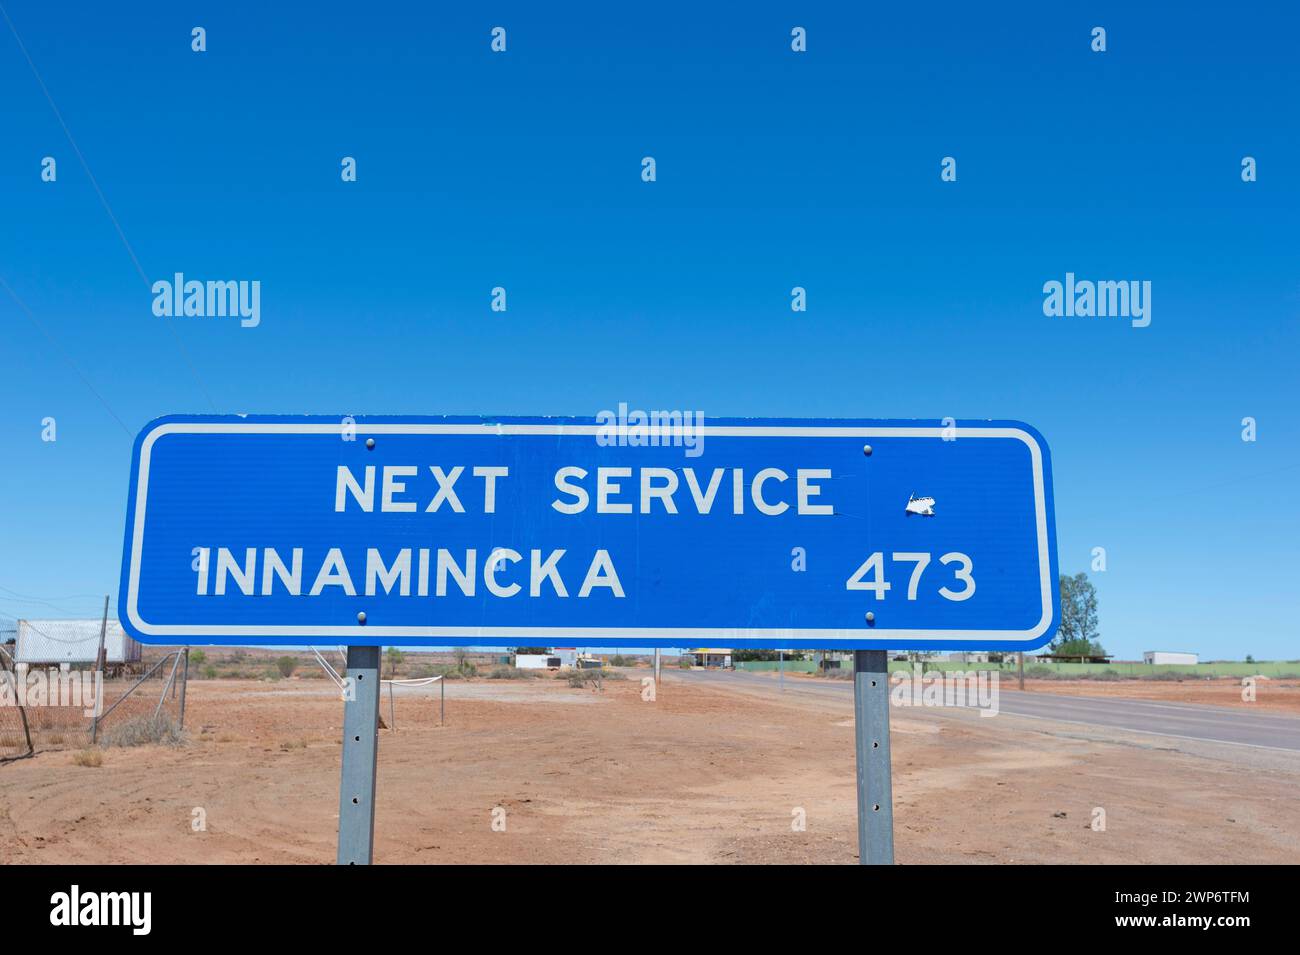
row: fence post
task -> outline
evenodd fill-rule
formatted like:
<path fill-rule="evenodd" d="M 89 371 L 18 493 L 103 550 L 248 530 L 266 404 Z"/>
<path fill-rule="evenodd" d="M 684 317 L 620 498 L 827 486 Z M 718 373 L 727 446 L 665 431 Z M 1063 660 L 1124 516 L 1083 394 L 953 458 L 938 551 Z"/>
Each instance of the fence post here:
<path fill-rule="evenodd" d="M 27 747 L 27 751 L 19 757 L 7 757 L 0 760 L 0 762 L 5 762 L 12 758 L 21 758 L 34 755 L 35 751 L 24 705 L 17 705 L 16 708 L 19 714 Z M 16 681 L 18 677 L 17 666 L 10 658 L 8 665 L 6 663 L 7 654 L 0 648 L 0 672 L 12 672 Z"/>
<path fill-rule="evenodd" d="M 142 676 L 103 712 L 98 716 L 92 724 L 92 735 L 100 723 L 105 719 L 125 700 L 129 697 L 157 670 L 164 664 L 168 656 L 163 656 L 159 661 L 151 665 Z"/>
<path fill-rule="evenodd" d="M 105 599 L 103 615 L 101 625 L 101 630 L 96 661 L 96 666 L 102 674 L 106 663 L 105 654 L 106 628 L 110 597 L 106 594 Z M 125 641 L 124 643 L 124 659 L 125 657 Z"/>
<path fill-rule="evenodd" d="M 161 694 L 152 718 L 156 721 L 160 715 L 162 707 L 166 700 L 168 693 L 171 689 L 175 678 L 176 671 L 180 663 L 181 657 L 180 651 L 176 651 L 174 661 Z"/>
<path fill-rule="evenodd" d="M 105 665 L 105 650 L 107 615 L 109 606 L 110 595 L 106 595 L 95 667 L 100 676 L 100 691 L 102 695 Z M 91 744 L 95 744 L 97 740 L 97 731 L 101 714 L 97 714 L 92 720 Z M 123 646 L 123 655 L 125 659 L 125 640 Z M 102 704 L 96 708 L 102 710 Z"/>
<path fill-rule="evenodd" d="M 187 646 L 184 651 L 184 665 L 181 685 L 180 690 L 179 713 L 179 730 L 183 731 L 184 727 L 186 696 L 186 692 L 188 681 L 189 647 Z"/>

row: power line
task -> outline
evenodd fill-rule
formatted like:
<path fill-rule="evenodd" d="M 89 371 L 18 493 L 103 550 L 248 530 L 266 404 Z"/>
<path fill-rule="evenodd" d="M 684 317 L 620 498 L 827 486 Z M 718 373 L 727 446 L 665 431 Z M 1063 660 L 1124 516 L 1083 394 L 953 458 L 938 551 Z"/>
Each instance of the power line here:
<path fill-rule="evenodd" d="M 50 107 L 55 115 L 112 224 L 146 287 L 152 289 L 149 279 L 110 206 L 104 194 L 70 131 L 5 8 L 0 3 L 0 10 Z M 215 413 L 217 409 L 211 395 L 201 378 L 188 352 L 172 324 L 167 321 L 166 326 L 171 333 L 174 341 L 182 355 L 195 383 L 203 394 Z"/>
<path fill-rule="evenodd" d="M 52 596 L 38 597 L 34 595 L 24 594 L 0 585 L 0 590 L 15 597 L 38 601 L 56 600 L 60 601 L 82 599 L 93 599 L 97 601 L 103 597 L 103 594 L 92 594 L 92 593 L 57 596 Z"/>
<path fill-rule="evenodd" d="M 78 612 L 55 604 L 50 602 L 38 599 L 19 599 L 8 597 L 0 597 L 0 603 L 15 604 L 19 606 L 37 604 L 76 618 Z M 103 600 L 101 595 L 97 600 Z"/>
<path fill-rule="evenodd" d="M 30 309 L 18 296 L 4 278 L 0 275 L 0 284 L 28 318 L 56 351 L 60 353 L 66 362 L 70 365 L 86 386 L 95 396 L 114 419 L 130 437 L 134 438 L 134 433 L 122 420 L 68 352 L 36 317 Z"/>
<path fill-rule="evenodd" d="M 38 604 L 49 608 L 72 617 L 78 617 L 78 612 L 59 605 L 52 601 L 93 600 L 98 604 L 107 595 L 101 594 L 75 594 L 62 596 L 44 597 L 21 593 L 10 588 L 0 586 L 0 603 L 13 604 Z M 0 609 L 0 619 L 7 617 L 14 619 L 11 615 Z"/>

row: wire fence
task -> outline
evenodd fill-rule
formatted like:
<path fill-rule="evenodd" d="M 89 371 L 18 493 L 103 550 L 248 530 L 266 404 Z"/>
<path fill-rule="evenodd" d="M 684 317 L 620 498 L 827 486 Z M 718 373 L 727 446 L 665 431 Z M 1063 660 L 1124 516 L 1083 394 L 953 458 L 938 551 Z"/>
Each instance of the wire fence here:
<path fill-rule="evenodd" d="M 5 681 L 4 692 L 4 705 L 0 707 L 0 762 L 23 758 L 35 753 L 25 707 L 19 705 L 16 693 L 17 688 L 15 671 L 12 658 L 4 647 L 0 645 L 0 680 Z"/>
<path fill-rule="evenodd" d="M 20 758 L 45 750 L 86 747 L 90 745 L 127 746 L 150 742 L 174 742 L 180 740 L 184 725 L 184 707 L 188 673 L 188 649 L 169 650 L 141 675 L 126 673 L 102 679 L 91 669 L 61 671 L 56 667 L 26 668 L 0 650 L 0 678 L 7 681 L 0 713 L 0 762 Z"/>
<path fill-rule="evenodd" d="M 113 746 L 126 746 L 149 742 L 173 742 L 179 740 L 183 729 L 185 693 L 188 677 L 188 649 L 167 652 L 140 677 L 112 682 L 123 686 L 110 688 L 106 683 L 104 690 L 104 706 L 101 714 L 93 721 L 90 729 L 92 742 Z"/>

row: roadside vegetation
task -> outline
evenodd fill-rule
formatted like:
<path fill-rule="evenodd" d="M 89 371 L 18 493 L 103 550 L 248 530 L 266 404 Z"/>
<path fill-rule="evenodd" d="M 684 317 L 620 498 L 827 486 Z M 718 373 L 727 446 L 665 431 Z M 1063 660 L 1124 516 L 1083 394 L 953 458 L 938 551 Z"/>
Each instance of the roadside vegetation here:
<path fill-rule="evenodd" d="M 626 680 L 627 678 L 624 674 L 606 669 L 592 668 L 588 669 L 575 669 L 559 671 L 554 678 L 567 681 L 569 687 L 580 688 L 598 689 L 603 682 L 614 680 Z"/>

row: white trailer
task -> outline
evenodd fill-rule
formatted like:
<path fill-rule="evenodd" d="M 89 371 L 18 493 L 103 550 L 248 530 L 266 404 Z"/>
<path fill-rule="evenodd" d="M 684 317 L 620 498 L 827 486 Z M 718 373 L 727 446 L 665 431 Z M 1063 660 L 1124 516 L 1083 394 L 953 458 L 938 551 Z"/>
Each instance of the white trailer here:
<path fill-rule="evenodd" d="M 1175 651 L 1145 651 L 1143 655 L 1144 663 L 1156 665 L 1165 664 L 1196 665 L 1199 661 L 1198 653 Z"/>
<path fill-rule="evenodd" d="M 561 665 L 560 658 L 547 654 L 515 654 L 515 667 L 521 669 L 558 669 Z"/>
<path fill-rule="evenodd" d="M 98 653 L 102 619 L 19 619 L 15 647 L 15 663 L 33 665 L 94 665 Z M 141 644 L 126 635 L 118 620 L 108 619 L 104 641 L 106 664 L 113 667 L 128 666 L 140 663 L 142 654 Z"/>

